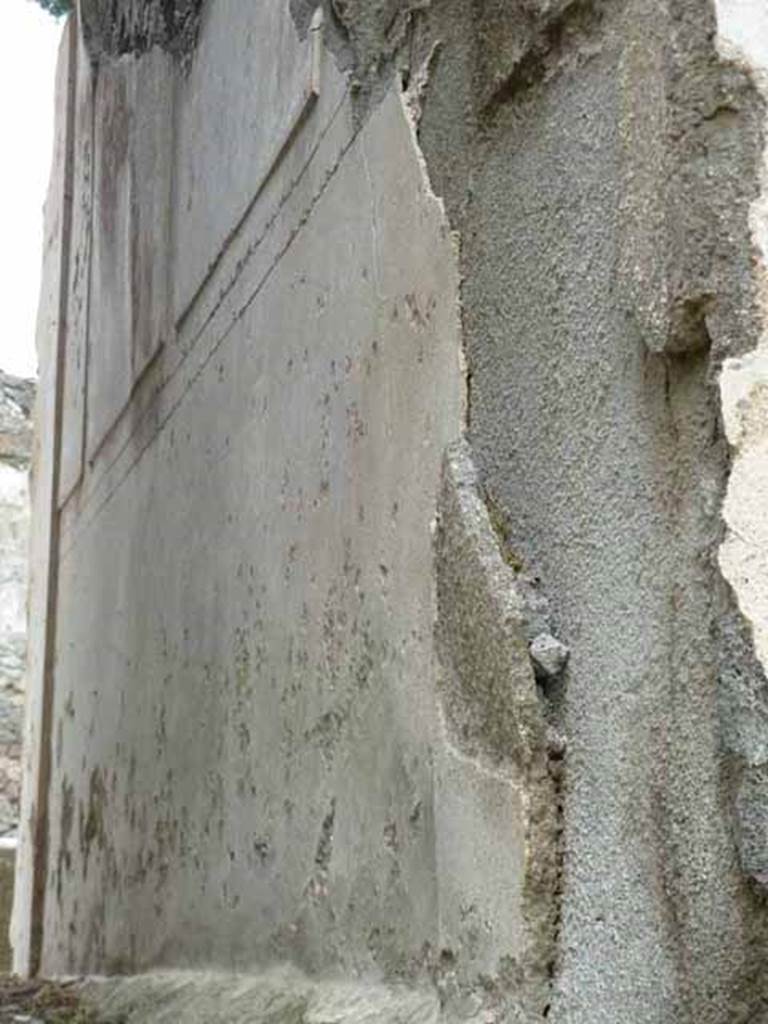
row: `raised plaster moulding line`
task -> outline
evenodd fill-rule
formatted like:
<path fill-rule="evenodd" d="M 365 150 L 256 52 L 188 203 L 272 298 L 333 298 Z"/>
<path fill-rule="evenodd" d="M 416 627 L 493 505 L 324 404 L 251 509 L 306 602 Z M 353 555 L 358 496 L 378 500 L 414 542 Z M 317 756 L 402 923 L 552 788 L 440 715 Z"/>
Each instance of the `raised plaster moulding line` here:
<path fill-rule="evenodd" d="M 317 8 L 312 18 L 309 34 L 309 48 L 308 71 L 306 87 L 294 103 L 288 117 L 285 132 L 278 140 L 264 172 L 250 200 L 209 265 L 199 285 L 184 309 L 177 318 L 176 328 L 179 332 L 220 265 L 227 251 L 237 238 L 268 183 L 286 155 L 304 123 L 314 108 L 320 95 L 321 81 L 323 37 L 322 31 L 324 20 L 322 8 Z"/>
<path fill-rule="evenodd" d="M 286 125 L 267 163 L 255 192 L 232 230 L 228 234 L 207 270 L 203 279 L 176 324 L 176 328 L 180 329 L 215 275 L 230 247 L 237 239 L 264 190 L 319 98 L 322 67 L 322 37 L 323 19 L 322 10 L 317 10 L 313 16 L 308 41 L 305 86 L 293 104 L 286 120 Z M 162 336 L 153 351 L 132 378 L 130 389 L 108 417 L 108 421 L 87 450 L 87 463 L 92 468 L 125 420 L 127 411 L 135 406 L 136 395 L 144 389 L 147 378 L 156 379 L 155 371 L 165 346 Z"/>
<path fill-rule="evenodd" d="M 723 509 L 726 535 L 719 552 L 720 568 L 733 589 L 740 608 L 752 630 L 755 652 L 763 667 L 768 669 L 768 486 L 768 148 L 760 171 L 761 189 L 750 210 L 750 225 L 755 250 L 758 255 L 758 292 L 763 321 L 757 347 L 745 356 L 725 360 L 719 383 L 725 431 L 732 453 L 732 467 Z M 716 0 L 718 28 L 718 47 L 722 56 L 744 68 L 768 102 L 768 4 L 763 0 Z"/>
<path fill-rule="evenodd" d="M 220 314 L 221 293 L 216 299 L 213 310 L 206 312 L 204 327 L 196 329 L 186 351 L 163 349 L 170 358 L 159 367 L 160 373 L 151 383 L 153 390 L 151 398 L 146 389 L 148 382 L 146 374 L 133 400 L 133 413 L 130 424 L 125 416 L 118 420 L 112 439 L 118 446 L 99 466 L 98 471 L 87 478 L 84 493 L 78 493 L 76 505 L 64 507 L 62 560 L 66 560 L 74 549 L 82 532 L 119 489 L 158 432 L 164 428 L 173 412 L 157 419 L 156 397 L 166 394 L 168 406 L 176 410 L 191 385 L 228 335 L 231 324 L 206 343 L 205 338 L 209 326 Z M 296 237 L 298 224 L 293 222 L 282 242 L 274 243 L 273 229 L 284 222 L 281 210 L 292 200 L 299 183 L 309 168 L 319 160 L 324 170 L 321 187 L 310 199 L 309 205 L 301 208 L 300 219 L 306 216 L 323 194 L 358 135 L 357 129 L 347 131 L 330 159 L 322 158 L 321 146 L 328 142 L 333 128 L 346 104 L 348 94 L 346 89 L 329 116 L 305 162 L 276 207 L 268 216 L 254 243 L 248 245 L 244 262 L 239 262 L 232 278 L 222 285 L 222 294 L 226 296 L 240 278 L 242 269 L 253 257 L 267 238 L 272 238 L 277 255 L 270 257 L 266 273 L 260 273 L 258 287 L 248 296 L 244 307 L 238 307 L 236 319 L 260 291 L 273 267 Z M 135 454 L 136 444 L 142 449 L 138 459 Z"/>
<path fill-rule="evenodd" d="M 193 344 L 158 382 L 158 394 L 164 395 L 163 406 L 165 410 L 157 420 L 152 402 L 137 410 L 136 422 L 131 424 L 122 437 L 119 450 L 110 460 L 103 473 L 98 474 L 93 488 L 87 491 L 73 518 L 64 522 L 62 560 L 66 560 L 77 545 L 79 538 L 117 492 L 157 436 L 167 425 L 189 390 L 229 335 L 231 327 L 261 292 L 271 273 L 297 237 L 301 220 L 306 218 L 322 197 L 358 136 L 354 129 L 334 152 L 330 162 L 326 161 L 320 187 L 302 208 L 298 220 L 292 223 L 259 275 L 256 287 L 250 291 L 222 331 L 201 343 L 207 329 L 200 331 Z M 267 227 L 257 244 L 272 233 L 273 226 L 280 221 L 281 206 L 269 216 Z M 322 133 L 330 131 L 346 102 L 345 91 Z M 292 197 L 296 181 L 284 197 L 285 202 Z M 305 170 L 315 158 L 314 150 L 306 162 Z M 212 321 L 219 311 L 215 310 L 208 317 L 208 322 Z M 119 422 L 125 427 L 128 421 L 124 418 Z"/>

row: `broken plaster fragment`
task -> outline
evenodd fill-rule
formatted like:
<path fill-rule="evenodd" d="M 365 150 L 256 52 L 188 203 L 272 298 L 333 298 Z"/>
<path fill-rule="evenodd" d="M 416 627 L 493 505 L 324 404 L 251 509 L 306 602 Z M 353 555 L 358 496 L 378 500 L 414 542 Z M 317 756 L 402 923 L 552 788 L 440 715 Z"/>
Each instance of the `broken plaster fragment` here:
<path fill-rule="evenodd" d="M 429 83 L 429 77 L 442 45 L 441 40 L 436 40 L 422 63 L 413 73 L 405 93 L 405 104 L 414 125 L 417 129 L 421 120 L 424 97 Z"/>
<path fill-rule="evenodd" d="M 537 679 L 549 680 L 559 676 L 567 662 L 569 654 L 569 648 L 549 633 L 543 632 L 535 637 L 529 646 L 529 652 Z"/>

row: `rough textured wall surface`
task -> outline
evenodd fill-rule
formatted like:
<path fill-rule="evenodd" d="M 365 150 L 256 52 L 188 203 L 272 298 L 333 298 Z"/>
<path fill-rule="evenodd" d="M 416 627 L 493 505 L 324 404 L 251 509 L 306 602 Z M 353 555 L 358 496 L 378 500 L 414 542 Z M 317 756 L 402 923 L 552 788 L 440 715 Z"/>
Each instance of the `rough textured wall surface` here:
<path fill-rule="evenodd" d="M 131 970 L 154 966 L 257 967 L 286 959 L 310 972 L 396 979 L 433 987 L 449 1020 L 751 1024 L 767 1016 L 768 746 L 766 500 L 766 24 L 760 0 L 443 0 L 439 3 L 208 0 L 182 57 L 170 42 L 179 5 L 133 3 L 95 30 L 83 3 L 84 38 L 70 82 L 74 203 L 64 279 L 77 326 L 59 338 L 62 481 L 55 514 L 56 630 L 49 644 L 48 724 L 38 731 L 44 808 L 27 804 L 41 842 L 27 838 L 22 864 L 46 898 L 16 897 L 17 955 L 52 971 Z M 119 33 L 137 44 L 98 43 Z"/>
<path fill-rule="evenodd" d="M 487 5 L 483 22 L 457 6 L 457 38 L 468 40 L 479 26 L 478 56 L 440 52 L 423 105 L 422 142 L 435 187 L 453 196 L 454 225 L 461 228 L 464 326 L 470 383 L 469 440 L 485 486 L 503 510 L 515 551 L 542 579 L 560 635 L 572 649 L 564 686 L 553 695 L 552 712 L 567 741 L 562 908 L 552 1014 L 568 1021 L 746 1020 L 760 1003 L 765 951 L 764 899 L 737 844 L 743 823 L 733 811 L 744 765 L 739 735 L 764 729 L 764 671 L 753 655 L 750 631 L 717 568 L 721 505 L 730 465 L 715 388 L 719 365 L 729 353 L 749 348 L 760 329 L 748 226 L 749 206 L 757 194 L 764 111 L 754 84 L 742 68 L 721 61 L 715 49 L 715 14 L 706 4 L 544 4 L 517 61 L 515 16 Z M 435 111 L 432 95 L 454 96 L 453 79 L 465 80 L 476 123 L 468 129 L 463 111 Z M 470 130 L 466 166 L 453 169 L 445 154 Z"/>
<path fill-rule="evenodd" d="M 0 835 L 13 831 L 18 826 L 21 773 L 20 753 L 25 682 L 27 621 L 26 612 L 30 507 L 28 473 L 32 444 L 32 410 L 35 392 L 35 383 L 0 372 Z"/>
<path fill-rule="evenodd" d="M 765 115 L 757 68 L 719 51 L 717 12 L 708 3 L 618 3 L 457 6 L 428 13 L 422 50 L 432 69 L 424 96 L 420 137 L 434 188 L 443 195 L 462 238 L 464 337 L 470 381 L 468 439 L 484 485 L 504 516 L 511 544 L 548 593 L 557 631 L 571 651 L 564 684 L 552 693 L 552 714 L 567 742 L 560 927 L 551 1016 L 570 1021 L 748 1020 L 764 1003 L 766 921 L 759 863 L 765 839 L 765 669 L 754 648 L 755 625 L 717 566 L 725 492 L 732 466 L 716 384 L 724 360 L 754 348 L 764 329 L 751 223 L 760 188 Z M 740 506 L 761 504 L 753 476 Z"/>

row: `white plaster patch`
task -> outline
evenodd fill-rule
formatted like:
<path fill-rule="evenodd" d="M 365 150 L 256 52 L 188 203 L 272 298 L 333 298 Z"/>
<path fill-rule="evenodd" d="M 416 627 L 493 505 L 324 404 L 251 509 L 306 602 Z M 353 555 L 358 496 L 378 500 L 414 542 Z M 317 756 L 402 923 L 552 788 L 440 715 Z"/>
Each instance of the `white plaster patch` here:
<path fill-rule="evenodd" d="M 762 348 L 739 360 L 729 360 L 724 367 L 720 381 L 722 401 L 727 437 L 734 451 L 734 460 L 723 511 L 728 530 L 719 554 L 721 570 L 736 592 L 740 608 L 752 625 L 756 652 L 763 664 L 768 666 L 768 348 Z"/>
<path fill-rule="evenodd" d="M 768 72 L 768 7 L 763 0 L 716 0 L 716 6 L 718 25 L 718 47 L 724 56 L 731 57 L 736 53 L 741 54 L 744 61 L 752 70 Z"/>

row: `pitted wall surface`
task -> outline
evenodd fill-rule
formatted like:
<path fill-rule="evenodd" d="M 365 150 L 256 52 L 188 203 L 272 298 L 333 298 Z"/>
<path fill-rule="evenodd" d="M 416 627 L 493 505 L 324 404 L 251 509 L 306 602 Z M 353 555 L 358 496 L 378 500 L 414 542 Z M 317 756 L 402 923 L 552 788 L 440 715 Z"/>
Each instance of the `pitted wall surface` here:
<path fill-rule="evenodd" d="M 549 1019 L 575 1021 L 750 1020 L 764 1004 L 766 922 L 759 868 L 766 815 L 762 753 L 765 730 L 765 672 L 759 656 L 765 612 L 761 546 L 763 453 L 759 354 L 745 356 L 764 337 L 762 264 L 755 257 L 765 236 L 763 173 L 764 120 L 761 5 L 699 2 L 564 2 L 449 4 L 416 13 L 409 3 L 338 5 L 341 60 L 353 63 L 365 111 L 388 76 L 400 76 L 418 91 L 419 142 L 433 183 L 461 237 L 463 333 L 469 383 L 468 441 L 489 505 L 499 517 L 513 561 L 542 582 L 556 633 L 571 649 L 565 678 L 549 691 L 551 719 L 566 743 L 560 921 Z M 407 58 L 391 41 L 405 34 Z"/>

